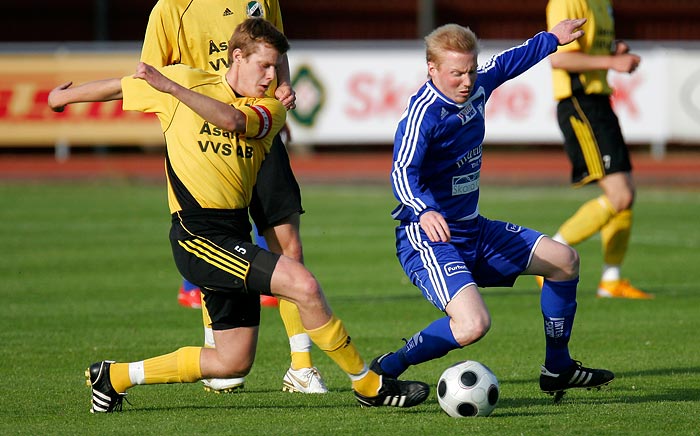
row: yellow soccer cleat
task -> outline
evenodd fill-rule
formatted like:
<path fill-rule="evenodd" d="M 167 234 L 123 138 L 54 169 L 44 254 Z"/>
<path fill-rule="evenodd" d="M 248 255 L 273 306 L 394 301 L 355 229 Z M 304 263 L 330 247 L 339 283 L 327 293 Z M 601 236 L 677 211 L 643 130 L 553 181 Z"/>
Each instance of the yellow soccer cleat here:
<path fill-rule="evenodd" d="M 544 280 L 543 276 L 535 275 L 534 278 L 540 290 L 541 288 L 542 290 Z"/>
<path fill-rule="evenodd" d="M 654 295 L 636 288 L 630 284 L 628 280 L 616 280 L 612 281 L 601 281 L 598 288 L 597 293 L 597 298 L 614 298 L 637 299 L 653 299 Z"/>

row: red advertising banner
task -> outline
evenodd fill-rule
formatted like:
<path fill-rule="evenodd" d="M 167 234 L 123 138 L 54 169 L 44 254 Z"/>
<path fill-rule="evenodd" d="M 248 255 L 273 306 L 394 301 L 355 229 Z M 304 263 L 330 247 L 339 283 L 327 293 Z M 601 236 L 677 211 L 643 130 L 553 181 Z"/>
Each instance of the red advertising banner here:
<path fill-rule="evenodd" d="M 138 52 L 72 53 L 57 52 L 34 54 L 0 54 L 0 146 L 51 146 L 59 144 L 72 146 L 113 145 L 163 145 L 163 137 L 155 115 L 121 111 L 121 101 L 82 104 L 70 106 L 62 113 L 52 113 L 46 102 L 51 89 L 63 83 L 71 81 L 76 85 L 87 81 L 126 76 L 134 72 L 138 61 Z"/>

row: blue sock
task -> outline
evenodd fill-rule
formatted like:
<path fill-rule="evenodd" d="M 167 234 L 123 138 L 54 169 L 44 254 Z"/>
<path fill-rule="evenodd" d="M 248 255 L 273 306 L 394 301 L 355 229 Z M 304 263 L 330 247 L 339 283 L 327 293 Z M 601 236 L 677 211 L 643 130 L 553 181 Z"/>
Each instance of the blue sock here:
<path fill-rule="evenodd" d="M 198 286 L 190 282 L 183 278 L 183 281 L 182 285 L 185 292 L 189 292 L 191 291 L 199 288 Z"/>
<path fill-rule="evenodd" d="M 446 316 L 431 323 L 427 327 L 410 338 L 403 347 L 381 360 L 381 366 L 385 373 L 391 377 L 398 378 L 410 365 L 414 365 L 444 356 L 450 351 L 454 349 L 461 348 L 455 339 L 449 325 L 450 318 Z"/>
<path fill-rule="evenodd" d="M 579 278 L 567 281 L 555 282 L 544 279 L 541 295 L 541 308 L 544 320 L 544 326 L 546 342 L 545 368 L 554 373 L 559 373 L 569 368 L 572 362 L 569 352 L 568 345 L 572 330 L 577 305 L 576 300 L 577 285 Z"/>

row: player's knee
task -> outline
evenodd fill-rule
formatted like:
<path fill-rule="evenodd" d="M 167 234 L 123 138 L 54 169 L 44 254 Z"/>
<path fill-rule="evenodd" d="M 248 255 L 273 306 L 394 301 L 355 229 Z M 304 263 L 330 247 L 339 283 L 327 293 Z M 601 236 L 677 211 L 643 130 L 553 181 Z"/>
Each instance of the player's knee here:
<path fill-rule="evenodd" d="M 303 270 L 303 272 L 299 272 L 293 279 L 293 288 L 289 290 L 293 293 L 292 298 L 299 306 L 306 307 L 319 304 L 322 300 L 322 291 L 319 283 L 313 275 L 307 270 Z"/>
<path fill-rule="evenodd" d="M 224 374 L 221 375 L 220 378 L 239 378 L 244 377 L 248 375 L 252 367 L 252 361 L 248 364 L 240 363 L 231 364 L 224 367 Z"/>
<path fill-rule="evenodd" d="M 562 258 L 561 272 L 563 276 L 559 279 L 566 280 L 570 280 L 574 279 L 579 276 L 580 262 L 580 258 L 578 252 L 574 249 L 570 247 L 567 247 L 566 254 Z"/>
<path fill-rule="evenodd" d="M 491 326 L 491 320 L 489 315 L 485 313 L 457 323 L 453 327 L 453 334 L 456 341 L 458 343 L 463 347 L 476 342 L 486 335 Z"/>
<path fill-rule="evenodd" d="M 223 357 L 219 356 L 217 368 L 214 375 L 217 378 L 234 378 L 245 377 L 251 370 L 253 364 L 254 356 L 244 356 L 240 354 Z"/>

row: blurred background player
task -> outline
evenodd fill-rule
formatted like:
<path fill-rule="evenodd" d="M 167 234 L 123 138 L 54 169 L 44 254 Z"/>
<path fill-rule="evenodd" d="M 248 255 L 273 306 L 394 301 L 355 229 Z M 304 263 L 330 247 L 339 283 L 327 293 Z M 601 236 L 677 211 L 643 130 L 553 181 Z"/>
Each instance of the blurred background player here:
<path fill-rule="evenodd" d="M 259 168 L 286 119 L 286 110 L 280 101 L 265 95 L 289 46 L 285 36 L 265 19 L 251 18 L 238 25 L 229 43 L 229 68 L 225 75 L 210 73 L 184 65 L 172 65 L 158 69 L 141 62 L 133 76 L 89 82 L 75 87 L 69 82 L 54 88 L 49 95 L 49 106 L 60 113 L 67 104 L 123 99 L 123 109 L 157 114 L 166 140 L 166 167 L 168 203 L 172 218 L 170 240 L 175 262 L 181 274 L 194 283 L 200 283 L 206 307 L 211 315 L 217 348 L 183 347 L 171 353 L 125 364 L 102 360 L 93 364 L 86 370 L 87 383 L 92 389 L 92 413 L 108 413 L 121 410 L 126 390 L 136 385 L 192 382 L 206 378 L 242 377 L 250 371 L 256 353 L 260 319 L 260 293 L 278 296 L 298 306 L 306 331 L 313 340 L 350 378 L 355 398 L 364 406 L 412 407 L 424 401 L 430 393 L 426 383 L 401 381 L 379 375 L 368 369 L 341 321 L 335 317 L 318 282 L 301 262 L 263 249 L 251 243 L 248 209 Z M 202 150 L 197 143 L 218 142 L 227 153 Z"/>
<path fill-rule="evenodd" d="M 557 110 L 558 122 L 564 137 L 565 149 L 572 166 L 572 182 L 576 187 L 596 182 L 603 191 L 602 195 L 583 204 L 558 230 L 553 239 L 569 245 L 575 245 L 600 232 L 604 264 L 596 296 L 603 298 L 651 299 L 652 295 L 636 288 L 621 276 L 621 267 L 627 251 L 632 227 L 635 192 L 629 152 L 610 101 L 612 90 L 607 80 L 608 69 L 629 74 L 634 72 L 640 62 L 640 57 L 630 53 L 628 45 L 616 39 L 612 5 L 609 0 L 549 0 L 546 11 L 548 28 L 566 18 L 583 17 L 589 19 L 583 27 L 585 35 L 567 46 L 563 46 L 550 56 L 555 97 L 558 101 Z"/>
<path fill-rule="evenodd" d="M 491 58 L 482 67 L 478 66 L 479 47 L 476 36 L 470 29 L 454 24 L 440 26 L 425 38 L 428 80 L 410 99 L 396 129 L 391 177 L 394 194 L 399 203 L 391 214 L 399 223 L 396 230 L 397 256 L 407 276 L 431 303 L 446 315 L 434 321 L 408 339 L 401 349 L 380 356 L 372 362 L 371 368 L 380 374 L 398 377 L 411 366 L 444 356 L 450 351 L 467 346 L 481 339 L 491 327 L 490 314 L 478 287 L 511 286 L 520 274 L 538 274 L 545 277 L 540 299 L 545 335 L 545 357 L 540 376 L 540 389 L 546 393 L 561 396 L 568 388 L 590 388 L 605 385 L 615 377 L 608 370 L 587 368 L 571 358 L 568 347 L 576 312 L 576 295 L 579 276 L 579 257 L 575 250 L 536 231 L 510 223 L 484 218 L 479 211 L 480 173 L 482 165 L 482 146 L 485 133 L 485 107 L 490 96 L 501 84 L 523 73 L 555 51 L 557 46 L 569 43 L 583 34 L 577 28 L 586 20 L 564 20 L 548 32 L 540 32 L 525 43 Z"/>
<path fill-rule="evenodd" d="M 227 51 L 228 41 L 235 27 L 248 17 L 265 18 L 283 33 L 281 12 L 277 0 L 254 1 L 242 0 L 159 0 L 150 14 L 140 60 L 155 67 L 182 63 L 214 73 L 223 74 L 228 70 Z M 292 171 L 285 146 L 279 134 L 275 138 L 271 149 L 262 165 L 251 203 L 250 212 L 257 230 L 255 235 L 259 245 L 266 246 L 273 252 L 285 255 L 303 263 L 303 252 L 299 233 L 300 215 L 303 211 L 299 186 Z M 327 389 L 321 375 L 312 362 L 310 338 L 304 331 L 297 307 L 286 301 L 279 301 L 279 311 L 289 339 L 291 355 L 290 367 L 283 377 L 283 391 L 308 393 L 326 393 Z M 267 92 L 276 98 L 289 110 L 295 108 L 295 94 L 291 86 L 288 60 L 285 53 L 277 72 L 277 79 Z M 179 303 L 191 307 L 203 307 L 205 346 L 215 347 L 209 316 L 201 302 L 200 291 L 197 285 L 184 280 L 178 298 Z M 244 379 L 204 380 L 205 389 L 217 392 L 230 392 L 243 387 Z M 261 303 L 276 306 L 278 301 L 272 296 L 261 296 Z M 265 238 L 260 237 L 260 230 Z"/>

